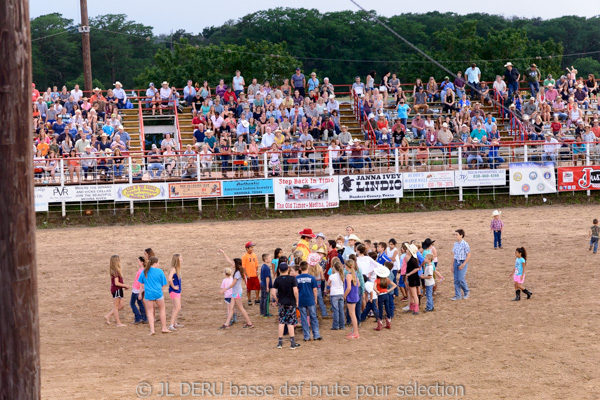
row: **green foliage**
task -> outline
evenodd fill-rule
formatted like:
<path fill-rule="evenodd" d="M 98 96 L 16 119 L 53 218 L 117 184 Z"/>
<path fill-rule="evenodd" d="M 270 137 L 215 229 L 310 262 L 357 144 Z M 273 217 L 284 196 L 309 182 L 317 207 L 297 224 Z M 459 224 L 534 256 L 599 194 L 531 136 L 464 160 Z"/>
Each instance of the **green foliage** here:
<path fill-rule="evenodd" d="M 230 20 L 220 26 L 205 27 L 198 35 L 181 29 L 169 34 L 153 35 L 151 27 L 129 20 L 123 14 L 108 14 L 90 20 L 93 75 L 105 87 L 111 87 L 115 80 L 123 82 L 126 88 L 145 87 L 149 81 L 167 80 L 177 86 L 183 86 L 189 76 L 196 81 L 207 79 L 212 87 L 222 78 L 229 82 L 236 68 L 247 78 L 270 79 L 279 82 L 281 78 L 290 76 L 297 65 L 302 65 L 306 74 L 314 70 L 320 79 L 328 75 L 333 84 L 349 84 L 357 74 L 364 78 L 372 69 L 377 72 L 377 83 L 385 71 L 394 71 L 404 83 L 433 76 L 439 81 L 447 73 L 431 63 L 373 19 L 374 11 L 347 11 L 322 13 L 314 9 L 273 8 L 249 14 L 237 20 Z M 490 60 L 477 62 L 485 80 L 491 80 L 504 70 L 503 64 L 510 59 L 521 71 L 534 61 L 543 74 L 560 75 L 566 66 L 576 65 L 581 73 L 600 73 L 600 52 L 581 59 L 577 56 L 563 57 L 562 54 L 591 52 L 600 49 L 600 16 L 590 17 L 567 16 L 550 20 L 510 18 L 482 13 L 459 15 L 452 13 L 429 12 L 424 14 L 403 14 L 390 17 L 379 17 L 385 24 L 454 72 L 467 69 L 471 60 Z M 78 82 L 82 71 L 81 37 L 72 21 L 55 12 L 31 20 L 34 82 L 41 88 L 55 84 Z"/>
<path fill-rule="evenodd" d="M 596 79 L 600 78 L 600 62 L 590 57 L 584 57 L 586 58 L 581 58 L 575 61 L 572 65 L 577 69 L 579 76 L 583 76 L 587 79 L 587 74 L 594 74 Z"/>
<path fill-rule="evenodd" d="M 76 79 L 72 80 L 66 82 L 65 85 L 68 88 L 73 88 L 77 83 L 83 90 L 84 86 L 84 76 L 83 71 Z M 99 80 L 94 78 L 92 82 L 92 86 L 95 88 L 97 87 L 103 90 L 107 89 L 106 88 Z"/>
<path fill-rule="evenodd" d="M 171 86 L 184 87 L 189 78 L 196 82 L 201 82 L 206 79 L 213 86 L 218 83 L 219 79 L 224 79 L 227 83 L 231 82 L 236 70 L 240 69 L 248 80 L 247 85 L 252 77 L 256 78 L 260 81 L 269 80 L 277 84 L 281 84 L 284 78 L 291 76 L 292 72 L 299 63 L 288 54 L 285 43 L 273 44 L 265 41 L 255 42 L 248 40 L 243 45 L 231 44 L 200 46 L 191 45 L 186 39 L 181 39 L 179 43 L 175 44 L 172 52 L 167 49 L 158 50 L 154 58 L 154 66 L 148 68 L 136 78 L 137 87 L 145 87 L 150 81 L 157 82 L 167 80 Z"/>

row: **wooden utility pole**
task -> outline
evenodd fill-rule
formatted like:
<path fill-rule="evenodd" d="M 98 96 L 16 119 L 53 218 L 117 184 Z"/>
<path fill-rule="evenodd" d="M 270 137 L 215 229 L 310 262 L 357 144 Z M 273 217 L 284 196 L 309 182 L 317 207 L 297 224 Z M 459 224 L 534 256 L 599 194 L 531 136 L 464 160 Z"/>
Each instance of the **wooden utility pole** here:
<path fill-rule="evenodd" d="M 81 22 L 80 31 L 82 35 L 82 52 L 83 58 L 84 80 L 84 90 L 88 92 L 87 97 L 91 96 L 93 88 L 92 83 L 91 58 L 89 27 L 87 0 L 80 0 Z"/>
<path fill-rule="evenodd" d="M 32 108 L 31 41 L 28 0 L 1 0 L 0 5 L 0 52 L 2 58 L 0 65 L 0 112 L 3 122 L 0 129 L 0 172 L 2 176 L 2 185 L 0 189 L 0 399 L 21 399 L 34 400 L 40 398 L 40 377 L 39 334 L 34 205 L 32 137 Z"/>

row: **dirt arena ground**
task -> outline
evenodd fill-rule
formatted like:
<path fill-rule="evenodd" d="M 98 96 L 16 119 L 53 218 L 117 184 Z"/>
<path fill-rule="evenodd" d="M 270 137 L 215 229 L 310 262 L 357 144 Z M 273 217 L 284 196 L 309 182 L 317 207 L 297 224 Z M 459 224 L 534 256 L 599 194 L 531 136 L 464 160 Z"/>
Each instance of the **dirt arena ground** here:
<path fill-rule="evenodd" d="M 152 384 L 151 398 L 158 398 L 166 381 L 174 398 L 191 398 L 191 382 L 197 382 L 195 396 L 201 395 L 201 382 L 224 383 L 221 398 L 234 398 L 229 381 L 237 385 L 273 385 L 273 396 L 245 396 L 257 398 L 337 398 L 392 398 L 434 398 L 434 392 L 412 397 L 409 389 L 397 389 L 403 385 L 463 385 L 468 399 L 600 399 L 598 289 L 600 254 L 594 256 L 587 248 L 587 232 L 593 217 L 600 217 L 598 207 L 577 205 L 504 210 L 504 250 L 494 251 L 489 225 L 491 210 L 463 211 L 230 222 L 204 222 L 192 224 L 83 228 L 37 231 L 41 339 L 42 395 L 43 399 L 137 399 L 136 386 L 142 381 Z M 321 321 L 322 342 L 307 342 L 293 352 L 287 347 L 277 351 L 276 319 L 261 319 L 257 304 L 247 308 L 256 328 L 248 331 L 237 324 L 227 331 L 216 330 L 225 321 L 225 305 L 218 292 L 225 262 L 216 252 L 220 247 L 232 256 L 242 256 L 246 240 L 256 241 L 258 255 L 280 247 L 287 249 L 297 240 L 296 232 L 307 227 L 331 237 L 343 231 L 351 223 L 361 239 L 382 240 L 435 239 L 440 258 L 439 269 L 446 278 L 435 300 L 436 312 L 417 316 L 398 313 L 391 330 L 374 331 L 372 319 L 362 325 L 360 340 L 347 341 L 343 332 L 330 331 L 331 320 Z M 181 320 L 185 327 L 174 333 L 149 337 L 147 325 L 133 326 L 129 301 L 130 291 L 126 291 L 126 307 L 120 314 L 128 327 L 106 326 L 103 316 L 111 307 L 108 271 L 109 256 L 119 253 L 124 263 L 125 282 L 131 285 L 136 271 L 135 261 L 145 247 L 153 247 L 167 270 L 172 253 L 183 253 L 183 306 Z M 472 290 L 470 300 L 450 302 L 453 291 L 451 267 L 453 230 L 464 227 L 473 254 L 466 278 Z M 524 245 L 529 253 L 526 285 L 535 293 L 531 300 L 515 303 L 511 273 L 514 266 L 514 248 Z M 331 392 L 334 383 L 349 386 L 349 392 Z M 329 392 L 319 392 L 308 385 L 329 385 Z M 300 393 L 292 391 L 299 382 L 304 382 Z M 381 387 L 389 384 L 387 396 Z M 146 386 L 138 394 L 149 394 Z M 167 296 L 168 315 L 172 304 Z"/>

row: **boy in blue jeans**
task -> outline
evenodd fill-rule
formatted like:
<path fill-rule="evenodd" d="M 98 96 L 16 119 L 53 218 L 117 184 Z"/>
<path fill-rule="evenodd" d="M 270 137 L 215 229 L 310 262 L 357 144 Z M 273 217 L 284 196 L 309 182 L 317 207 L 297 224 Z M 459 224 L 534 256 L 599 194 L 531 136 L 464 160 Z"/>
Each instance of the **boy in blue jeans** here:
<path fill-rule="evenodd" d="M 426 305 L 425 312 L 429 312 L 434 311 L 433 294 L 433 289 L 435 282 L 433 275 L 433 254 L 430 253 L 425 256 L 425 264 L 423 272 L 419 275 L 422 280 L 423 278 L 425 285 L 425 289 L 427 301 Z"/>
<path fill-rule="evenodd" d="M 260 313 L 262 317 L 268 317 L 273 316 L 269 312 L 269 293 L 272 286 L 271 268 L 269 266 L 271 263 L 271 256 L 268 254 L 262 254 L 263 265 L 261 266 L 260 273 L 260 285 L 261 289 L 260 308 Z"/>
<path fill-rule="evenodd" d="M 377 301 L 377 295 L 374 290 L 374 283 L 368 280 L 365 283 L 365 294 L 364 292 L 366 302 L 365 304 L 365 308 L 362 312 L 360 316 L 360 322 L 364 322 L 368 316 L 370 311 L 372 311 L 374 315 L 378 316 Z"/>
<path fill-rule="evenodd" d="M 590 246 L 589 248 L 590 252 L 593 248 L 593 253 L 596 254 L 597 252 L 600 235 L 600 227 L 598 224 L 598 219 L 594 219 L 592 227 L 591 226 L 589 234 L 590 238 Z"/>

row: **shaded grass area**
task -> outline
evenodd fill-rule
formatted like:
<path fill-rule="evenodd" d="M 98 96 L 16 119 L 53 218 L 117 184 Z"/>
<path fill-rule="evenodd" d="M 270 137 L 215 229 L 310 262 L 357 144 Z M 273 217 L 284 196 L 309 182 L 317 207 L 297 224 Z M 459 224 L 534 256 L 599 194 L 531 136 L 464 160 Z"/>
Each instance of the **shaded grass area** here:
<path fill-rule="evenodd" d="M 594 192 L 588 197 L 586 192 L 570 192 L 533 196 L 526 199 L 522 196 L 509 196 L 506 192 L 498 193 L 492 189 L 472 189 L 464 191 L 463 202 L 459 201 L 458 189 L 453 189 L 440 192 L 418 191 L 407 191 L 398 203 L 393 199 L 358 201 L 340 201 L 340 208 L 330 209 L 302 210 L 286 211 L 274 210 L 274 197 L 269 195 L 269 208 L 265 207 L 265 196 L 239 198 L 203 199 L 201 212 L 198 208 L 198 200 L 181 200 L 150 202 L 135 202 L 134 215 L 130 214 L 130 203 L 96 203 L 66 204 L 66 217 L 62 217 L 60 204 L 50 206 L 49 212 L 36 213 L 37 227 L 42 229 L 81 226 L 98 226 L 197 222 L 201 220 L 250 220 L 295 218 L 309 216 L 354 215 L 421 212 L 462 209 L 479 209 L 523 207 L 558 204 L 579 204 L 600 203 L 600 195 Z"/>

